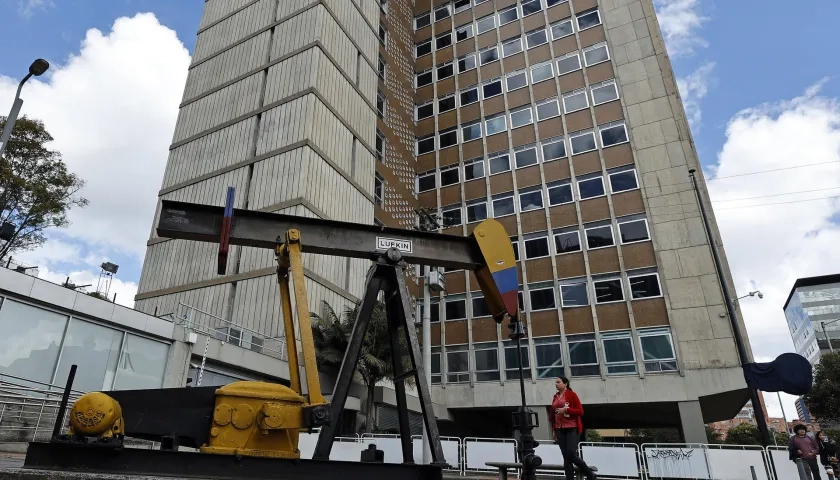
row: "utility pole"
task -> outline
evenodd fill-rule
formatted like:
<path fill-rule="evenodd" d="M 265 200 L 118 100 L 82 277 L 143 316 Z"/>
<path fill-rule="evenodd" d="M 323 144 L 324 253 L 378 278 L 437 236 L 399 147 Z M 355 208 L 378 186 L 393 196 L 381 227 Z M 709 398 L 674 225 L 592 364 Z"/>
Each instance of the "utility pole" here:
<path fill-rule="evenodd" d="M 736 309 L 723 272 L 723 267 L 707 214 L 704 201 L 695 176 L 696 169 L 691 168 L 689 172 L 699 205 L 700 210 L 716 269 L 726 305 L 729 319 L 733 332 L 738 354 L 741 365 L 748 363 L 749 359 L 745 343 L 745 337 L 736 316 Z M 769 446 L 771 439 L 757 388 L 749 387 L 752 405 L 763 447 Z"/>

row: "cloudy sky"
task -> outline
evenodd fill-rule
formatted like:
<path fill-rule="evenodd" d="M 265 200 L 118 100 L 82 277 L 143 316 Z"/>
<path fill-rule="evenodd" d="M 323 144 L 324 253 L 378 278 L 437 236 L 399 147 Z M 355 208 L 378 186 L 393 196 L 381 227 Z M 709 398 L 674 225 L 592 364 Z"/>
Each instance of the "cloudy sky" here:
<path fill-rule="evenodd" d="M 836 245 L 840 245 L 840 70 L 834 45 L 840 1 L 816 0 L 804 29 L 791 20 L 788 0 L 764 0 L 760 10 L 749 0 L 655 0 L 699 153 L 703 163 L 739 296 L 759 288 L 765 299 L 747 298 L 741 302 L 754 352 L 763 362 L 793 348 L 781 309 L 795 278 L 840 272 Z M 53 65 L 47 75 L 26 85 L 24 113 L 44 120 L 69 168 L 88 181 L 84 192 L 91 206 L 71 213 L 72 227 L 51 233 L 47 247 L 19 256 L 19 260 L 40 266 L 40 276 L 58 282 L 70 275 L 76 283 L 91 283 L 98 274 L 98 265 L 106 259 L 121 265 L 114 287 L 118 303 L 132 305 L 159 188 L 204 0 L 0 0 L 0 28 L 6 39 L 16 39 L 15 48 L 6 48 L 0 60 L 0 112 L 8 112 L 17 82 L 34 58 L 45 57 Z M 771 415 L 780 415 L 776 398 L 767 399 Z M 789 418 L 796 414 L 790 397 L 785 404 Z"/>

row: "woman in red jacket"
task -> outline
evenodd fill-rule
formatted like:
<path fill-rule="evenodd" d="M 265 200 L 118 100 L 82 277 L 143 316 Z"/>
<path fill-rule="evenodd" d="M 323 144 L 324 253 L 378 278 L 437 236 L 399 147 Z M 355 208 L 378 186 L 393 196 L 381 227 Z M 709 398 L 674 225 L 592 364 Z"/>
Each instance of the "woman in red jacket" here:
<path fill-rule="evenodd" d="M 560 448 L 564 459 L 566 479 L 575 479 L 573 465 L 578 467 L 586 476 L 588 480 L 595 480 L 596 475 L 577 453 L 577 449 L 583 429 L 581 418 L 584 412 L 582 404 L 576 393 L 571 390 L 569 379 L 565 377 L 559 377 L 555 381 L 557 392 L 553 397 L 552 408 L 554 415 L 553 426 L 556 442 Z"/>

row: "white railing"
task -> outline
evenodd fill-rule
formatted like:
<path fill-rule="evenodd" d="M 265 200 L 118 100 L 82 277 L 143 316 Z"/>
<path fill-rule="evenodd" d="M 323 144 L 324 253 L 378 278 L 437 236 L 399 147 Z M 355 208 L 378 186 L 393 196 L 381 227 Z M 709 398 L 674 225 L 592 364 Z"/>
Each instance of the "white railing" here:
<path fill-rule="evenodd" d="M 587 463 L 598 467 L 598 476 L 623 479 L 644 479 L 644 462 L 640 448 L 636 444 L 626 443 L 581 442 L 580 447 L 581 456 Z"/>

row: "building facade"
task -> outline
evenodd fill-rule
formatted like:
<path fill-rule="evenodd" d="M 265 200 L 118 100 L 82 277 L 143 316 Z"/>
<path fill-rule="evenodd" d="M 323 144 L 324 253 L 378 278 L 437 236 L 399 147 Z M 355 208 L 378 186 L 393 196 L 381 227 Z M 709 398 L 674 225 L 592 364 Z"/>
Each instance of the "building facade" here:
<path fill-rule="evenodd" d="M 794 344 L 796 353 L 805 357 L 813 364 L 818 363 L 820 355 L 840 347 L 840 274 L 815 277 L 801 278 L 794 283 L 784 307 L 784 312 Z"/>
<path fill-rule="evenodd" d="M 749 399 L 689 172 L 700 167 L 651 0 L 414 0 L 209 0 L 205 7 L 160 197 L 222 206 L 226 185 L 237 186 L 236 207 L 406 228 L 416 226 L 416 207 L 441 212 L 446 234 L 467 235 L 482 218 L 495 217 L 507 228 L 519 260 L 522 305 L 529 335 L 523 346 L 528 403 L 545 406 L 552 400 L 554 376 L 569 376 L 586 405 L 591 428 L 679 426 L 691 442 L 705 438 L 704 423 L 733 417 Z M 447 271 L 447 293 L 433 302 L 433 397 L 455 420 L 441 429 L 458 435 L 509 436 L 510 412 L 520 398 L 515 347 L 506 339 L 507 329 L 490 318 L 475 280 L 465 271 Z M 227 276 L 216 276 L 214 246 L 158 238 L 152 231 L 135 306 L 150 314 L 201 310 L 196 322 L 241 324 L 270 337 L 283 335 L 270 252 L 233 248 Z M 307 256 L 304 261 L 313 312 L 323 299 L 338 309 L 359 299 L 367 265 L 362 261 Z M 697 173 L 703 200 L 709 201 L 701 171 Z M 714 242 L 721 241 L 712 217 Z"/>

